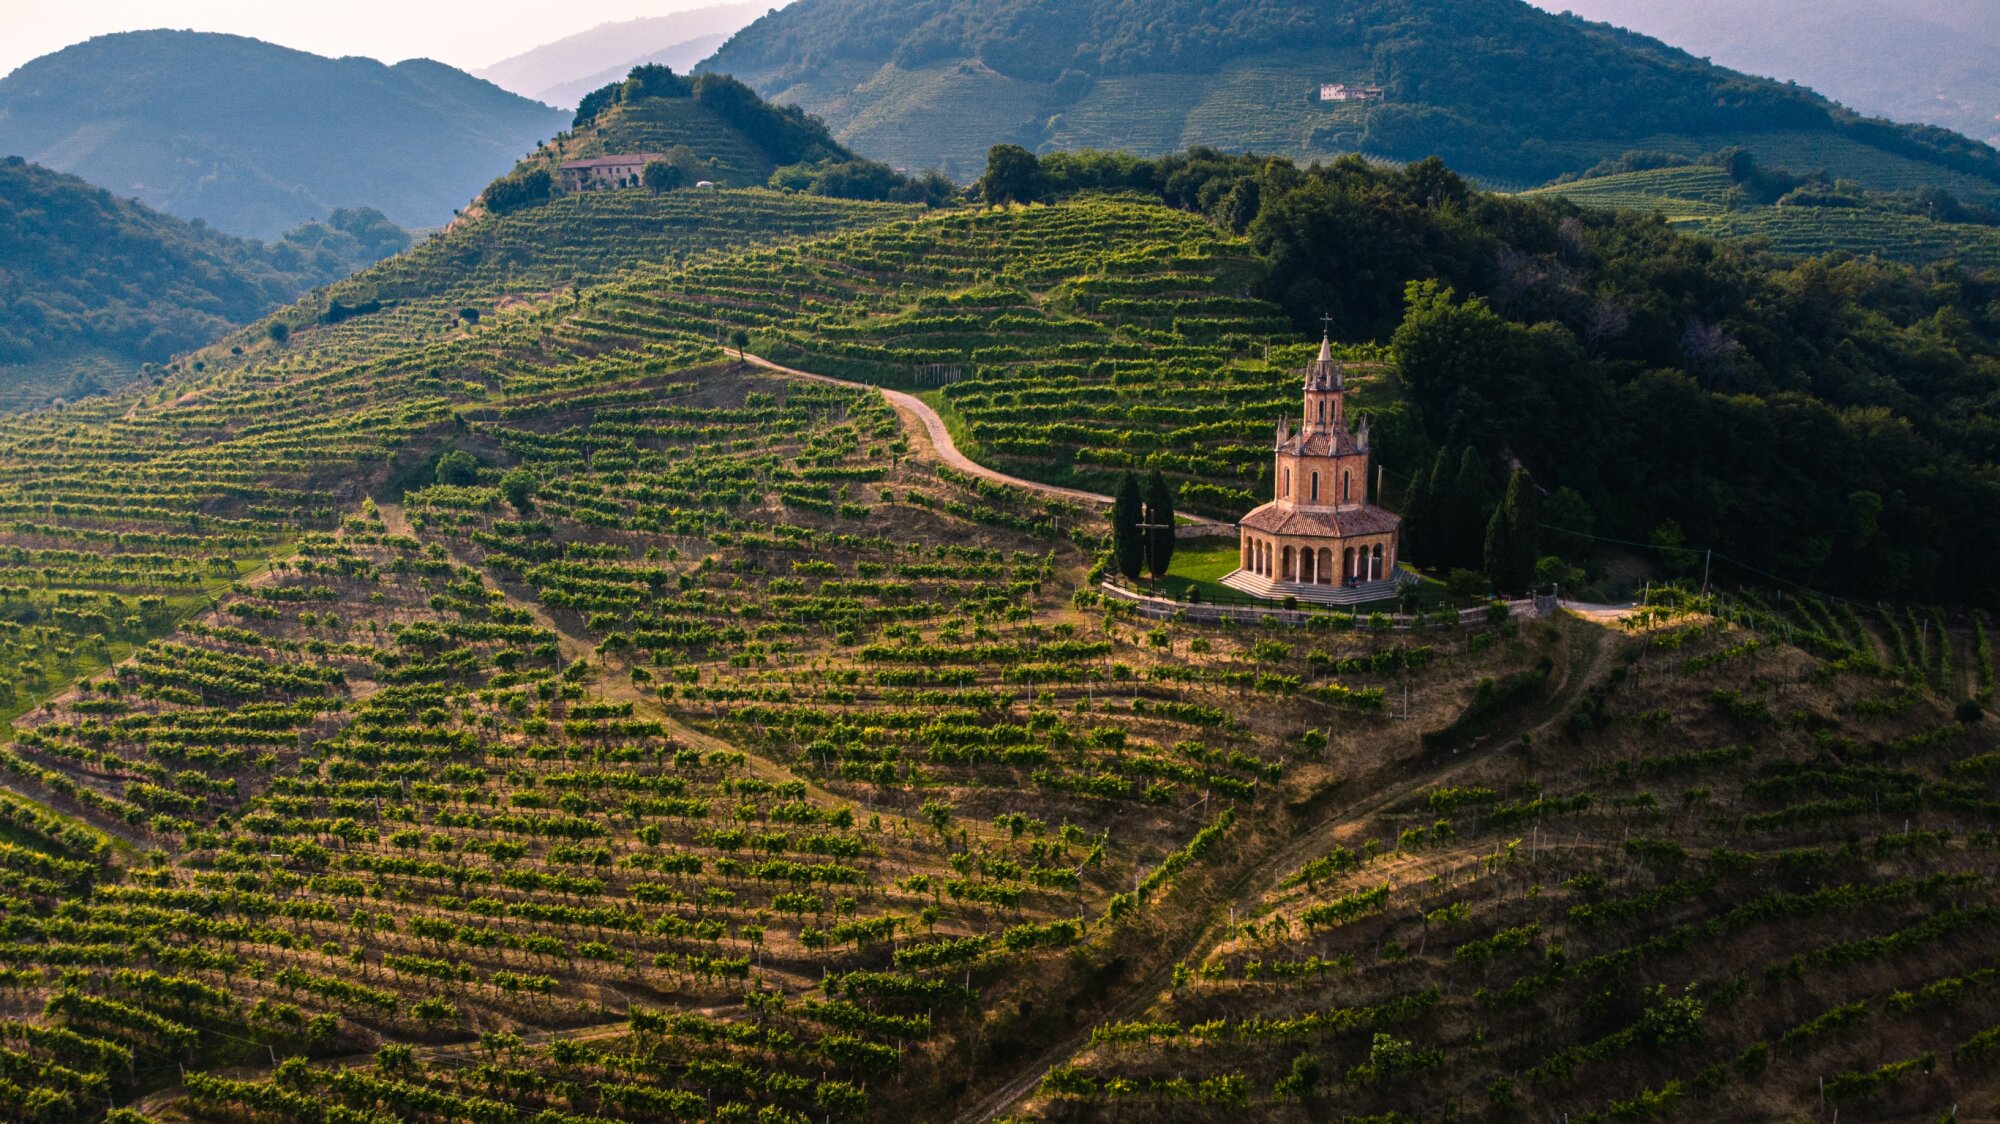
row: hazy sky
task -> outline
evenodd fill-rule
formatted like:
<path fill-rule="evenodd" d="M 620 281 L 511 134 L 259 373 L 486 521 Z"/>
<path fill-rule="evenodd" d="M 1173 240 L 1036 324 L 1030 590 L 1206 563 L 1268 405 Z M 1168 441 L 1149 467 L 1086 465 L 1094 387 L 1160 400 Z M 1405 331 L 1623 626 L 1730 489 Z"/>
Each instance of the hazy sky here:
<path fill-rule="evenodd" d="M 390 63 L 421 55 L 470 71 L 601 23 L 712 5 L 721 0 L 582 0 L 556 4 L 543 0 L 0 0 L 0 76 L 36 57 L 102 33 L 166 27 L 240 34 L 328 56 L 367 55 Z"/>

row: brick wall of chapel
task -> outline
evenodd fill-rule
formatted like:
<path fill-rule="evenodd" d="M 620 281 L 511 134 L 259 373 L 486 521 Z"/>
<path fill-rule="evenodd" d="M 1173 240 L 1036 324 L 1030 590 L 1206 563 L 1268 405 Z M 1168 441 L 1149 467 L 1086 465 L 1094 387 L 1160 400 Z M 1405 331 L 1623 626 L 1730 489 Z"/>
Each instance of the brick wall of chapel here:
<path fill-rule="evenodd" d="M 1322 489 L 1320 504 L 1329 506 L 1340 503 L 1339 494 L 1340 473 L 1344 470 L 1353 474 L 1349 503 L 1367 502 L 1369 457 L 1365 454 L 1336 457 L 1304 457 L 1278 453 L 1274 478 L 1274 499 L 1287 500 L 1299 504 L 1311 504 L 1310 473 L 1316 470 L 1321 473 Z M 1284 493 L 1287 469 L 1291 470 L 1292 490 L 1289 496 Z"/>

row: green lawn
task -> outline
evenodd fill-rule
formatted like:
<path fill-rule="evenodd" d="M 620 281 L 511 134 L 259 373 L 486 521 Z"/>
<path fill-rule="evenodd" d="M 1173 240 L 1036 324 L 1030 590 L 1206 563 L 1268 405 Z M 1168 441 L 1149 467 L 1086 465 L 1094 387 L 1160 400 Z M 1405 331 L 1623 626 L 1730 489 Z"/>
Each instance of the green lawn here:
<path fill-rule="evenodd" d="M 1178 600 L 1185 600 L 1190 586 L 1199 589 L 1201 601 L 1244 600 L 1245 594 L 1221 584 L 1220 579 L 1237 568 L 1239 563 L 1239 545 L 1233 540 L 1204 538 L 1177 543 L 1168 576 L 1159 585 L 1159 594 Z"/>

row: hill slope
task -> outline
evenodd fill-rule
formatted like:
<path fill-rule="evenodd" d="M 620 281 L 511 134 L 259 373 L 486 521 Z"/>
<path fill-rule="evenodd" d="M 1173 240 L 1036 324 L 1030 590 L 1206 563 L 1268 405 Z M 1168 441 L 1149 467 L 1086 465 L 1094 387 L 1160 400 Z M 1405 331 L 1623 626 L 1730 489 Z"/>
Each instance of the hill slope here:
<path fill-rule="evenodd" d="M 1739 142 L 1786 166 L 1819 166 L 1884 187 L 1915 180 L 1992 193 L 2000 183 L 2000 161 L 1992 150 L 1940 132 L 1859 123 L 1808 91 L 1723 70 L 1639 36 L 1545 13 L 1516 0 L 1449 0 L 1415 5 L 1399 0 L 1185 0 L 1145 6 L 1094 0 L 1053 8 L 1023 0 L 975 4 L 965 0 L 802 0 L 745 28 L 705 65 L 825 118 L 841 139 L 873 157 L 914 167 L 942 165 L 957 178 L 976 176 L 979 157 L 990 144 L 1010 140 L 1034 149 L 1097 147 L 1157 153 L 1198 145 L 1314 158 L 1355 150 L 1400 161 L 1437 154 L 1462 171 L 1500 184 L 1535 184 L 1638 146 L 1700 152 Z M 1383 86 L 1380 102 L 1320 102 L 1322 83 Z M 1775 150 L 1804 147 L 1813 159 L 1779 159 Z"/>
<path fill-rule="evenodd" d="M 1798 81 L 1867 114 L 1942 126 L 1991 143 L 2000 143 L 2000 67 L 1993 62 L 2000 49 L 2000 9 L 1977 0 L 1840 0 L 1782 7 L 1711 0 L 1545 0 L 1539 5 L 1632 29 L 1738 70 Z"/>
<path fill-rule="evenodd" d="M 1747 197 L 1725 169 L 1707 164 L 1690 164 L 1589 176 L 1540 188 L 1525 194 L 1560 196 L 1585 206 L 1663 214 L 1675 228 L 1716 238 L 1761 239 L 1780 254 L 1817 255 L 1840 251 L 1915 264 L 1953 260 L 1977 270 L 2000 269 L 2000 226 L 1960 221 L 1933 220 L 1922 200 L 1882 196 L 1821 185 L 1766 203 Z M 1979 216 L 1992 222 L 1992 212 L 1982 210 Z"/>
<path fill-rule="evenodd" d="M 563 125 L 564 115 L 434 62 L 417 59 L 389 66 L 364 58 L 329 59 L 234 36 L 151 30 L 100 37 L 31 62 L 0 81 L 0 150 L 71 173 L 184 218 L 200 218 L 229 233 L 267 239 L 342 207 L 372 206 L 403 227 L 441 226 L 489 180 Z"/>
<path fill-rule="evenodd" d="M 673 56 L 676 48 L 696 41 L 709 42 L 712 36 L 725 39 L 775 6 L 762 0 L 720 4 L 643 18 L 606 23 L 538 47 L 472 72 L 475 76 L 523 96 L 554 105 L 574 106 L 583 93 L 621 77 L 634 66 L 654 61 L 685 72 L 709 52 L 681 61 Z"/>
<path fill-rule="evenodd" d="M 682 188 L 708 181 L 726 187 L 772 186 L 834 197 L 942 204 L 958 196 L 954 186 L 933 174 L 916 180 L 858 156 L 835 140 L 821 122 L 795 107 L 772 105 L 733 77 L 706 73 L 684 78 L 663 65 L 635 66 L 625 79 L 599 88 L 582 97 L 573 128 L 558 134 L 481 195 L 482 209 L 501 212 L 538 203 L 568 191 L 559 167 L 565 161 L 608 154 L 657 153 L 678 171 Z"/>
<path fill-rule="evenodd" d="M 1546 1117 L 1641 1098 L 1728 1118 L 1811 1113 L 1823 1074 L 1834 1098 L 1924 1115 L 1993 1104 L 1994 722 L 1954 722 L 1948 707 L 1993 683 L 1983 618 L 1678 597 L 1628 631 L 1577 619 L 1428 618 L 1406 631 L 1339 614 L 1245 627 L 1137 619 L 1095 585 L 1100 519 L 948 472 L 874 394 L 743 371 L 712 344 L 717 323 L 809 338 L 812 357 L 888 363 L 965 332 L 1028 359 L 1042 339 L 1090 360 L 1119 336 L 1207 378 L 1217 353 L 1186 342 L 1217 326 L 1243 350 L 1264 341 L 1268 311 L 1215 296 L 1245 246 L 1163 206 L 1102 200 L 901 222 L 823 242 L 711 253 L 416 339 L 384 308 L 178 374 L 158 392 L 0 422 L 2 677 L 19 729 L 0 766 L 39 806 L 0 794 L 8 981 L 16 997 L 0 1114 L 96 1120 L 110 1099 L 164 1119 L 401 1120 L 934 1119 L 943 1107 L 1004 1109 L 1052 1072 L 1030 1110 L 1052 1119 L 1338 1118 L 1352 1112 Z M 519 235 L 477 247 L 544 281 L 589 196 L 507 216 Z M 1114 378 L 1148 426 L 1249 425 Z M 412 254 L 439 293 L 465 257 Z M 1244 381 L 1225 393 L 1260 409 L 1281 388 Z M 758 195 L 773 211 L 825 201 Z"/>
<path fill-rule="evenodd" d="M 163 362 L 176 352 L 207 344 L 234 326 L 256 319 L 308 289 L 340 278 L 408 245 L 408 236 L 373 212 L 338 212 L 330 223 L 298 228 L 275 246 L 230 238 L 16 158 L 0 161 L 0 243 L 8 248 L 0 279 L 0 408 L 14 408 L 56 395 L 78 396 L 129 380 L 140 364 Z"/>

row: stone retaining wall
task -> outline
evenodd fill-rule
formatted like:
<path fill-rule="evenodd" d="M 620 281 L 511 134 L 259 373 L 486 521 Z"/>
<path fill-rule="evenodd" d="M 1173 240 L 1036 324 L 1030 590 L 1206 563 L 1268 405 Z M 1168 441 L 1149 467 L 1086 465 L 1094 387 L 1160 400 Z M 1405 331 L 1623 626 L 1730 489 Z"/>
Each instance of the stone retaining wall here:
<path fill-rule="evenodd" d="M 1224 605 L 1180 602 L 1139 594 L 1105 581 L 1100 588 L 1110 598 L 1132 606 L 1139 617 L 1151 620 L 1170 620 L 1184 614 L 1184 619 L 1199 623 L 1217 623 L 1226 620 L 1242 623 L 1256 623 L 1270 618 L 1291 626 L 1302 626 L 1317 617 L 1324 618 L 1327 613 L 1271 607 Z M 1553 598 L 1535 598 L 1506 602 L 1513 615 L 1536 618 L 1554 613 L 1556 606 Z M 1459 625 L 1464 626 L 1484 623 L 1488 618 L 1488 610 L 1484 605 L 1459 610 Z M 1416 626 L 1412 616 L 1390 613 L 1391 628 L 1408 631 Z M 1364 620 L 1369 614 L 1358 614 L 1357 621 Z"/>

